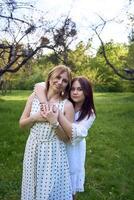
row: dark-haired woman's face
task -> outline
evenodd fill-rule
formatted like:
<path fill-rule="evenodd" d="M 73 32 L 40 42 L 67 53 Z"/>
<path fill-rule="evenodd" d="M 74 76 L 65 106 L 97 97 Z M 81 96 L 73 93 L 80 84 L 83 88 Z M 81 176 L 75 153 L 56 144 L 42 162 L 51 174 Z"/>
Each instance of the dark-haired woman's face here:
<path fill-rule="evenodd" d="M 80 84 L 78 80 L 74 81 L 71 88 L 70 95 L 71 99 L 76 103 L 83 103 L 85 99 L 85 97 L 82 89 Z"/>

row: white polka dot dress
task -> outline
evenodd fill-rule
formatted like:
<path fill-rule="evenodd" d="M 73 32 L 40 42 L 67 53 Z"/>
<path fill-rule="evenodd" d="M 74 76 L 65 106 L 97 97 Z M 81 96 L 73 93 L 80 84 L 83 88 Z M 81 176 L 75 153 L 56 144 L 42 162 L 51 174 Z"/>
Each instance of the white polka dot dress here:
<path fill-rule="evenodd" d="M 59 140 L 55 133 L 55 131 L 50 124 L 46 122 L 47 123 L 35 123 L 31 129 L 29 137 L 27 141 L 24 155 L 23 168 L 22 188 L 21 195 L 21 200 L 72 200 L 72 191 L 70 175 L 65 143 Z M 35 96 L 32 106 L 31 115 L 39 111 L 40 107 L 38 99 Z M 63 113 L 65 100 L 57 104 L 58 107 Z"/>

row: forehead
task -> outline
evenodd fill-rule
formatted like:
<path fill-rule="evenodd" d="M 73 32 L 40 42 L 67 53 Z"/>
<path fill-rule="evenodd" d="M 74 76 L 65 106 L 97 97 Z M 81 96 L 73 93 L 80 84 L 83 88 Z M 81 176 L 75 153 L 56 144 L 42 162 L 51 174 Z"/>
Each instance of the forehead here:
<path fill-rule="evenodd" d="M 73 82 L 72 87 L 81 87 L 81 86 L 78 80 L 77 80 Z"/>
<path fill-rule="evenodd" d="M 54 74 L 54 77 L 60 76 L 61 78 L 69 80 L 67 79 L 69 79 L 68 74 L 66 71 L 61 71 L 63 72 L 58 72 Z"/>

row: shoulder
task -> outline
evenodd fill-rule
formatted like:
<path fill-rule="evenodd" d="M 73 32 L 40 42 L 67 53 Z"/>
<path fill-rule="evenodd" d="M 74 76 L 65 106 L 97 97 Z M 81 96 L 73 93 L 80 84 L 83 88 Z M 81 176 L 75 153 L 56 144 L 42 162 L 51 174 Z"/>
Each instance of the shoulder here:
<path fill-rule="evenodd" d="M 31 104 L 32 103 L 35 96 L 35 92 L 33 92 L 28 98 L 27 102 Z"/>
<path fill-rule="evenodd" d="M 66 110 L 71 109 L 75 110 L 74 109 L 72 102 L 71 102 L 67 99 L 65 102 L 65 108 Z"/>
<path fill-rule="evenodd" d="M 94 119 L 96 118 L 96 114 L 95 114 L 94 110 L 92 110 L 92 114 L 89 116 Z"/>
<path fill-rule="evenodd" d="M 68 100 L 65 101 L 64 110 L 64 114 L 69 121 L 72 122 L 74 121 L 74 108 L 72 103 Z"/>
<path fill-rule="evenodd" d="M 89 117 L 84 120 L 86 121 L 90 124 L 92 124 L 94 121 L 96 117 L 95 113 L 93 112 Z"/>

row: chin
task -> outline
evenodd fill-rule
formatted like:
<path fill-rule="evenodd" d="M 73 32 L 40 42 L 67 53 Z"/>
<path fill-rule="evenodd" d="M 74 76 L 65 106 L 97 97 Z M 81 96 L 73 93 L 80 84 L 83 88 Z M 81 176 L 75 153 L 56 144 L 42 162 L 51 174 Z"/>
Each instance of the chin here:
<path fill-rule="evenodd" d="M 74 101 L 72 102 L 78 103 L 80 101 L 76 99 L 71 99 Z"/>

